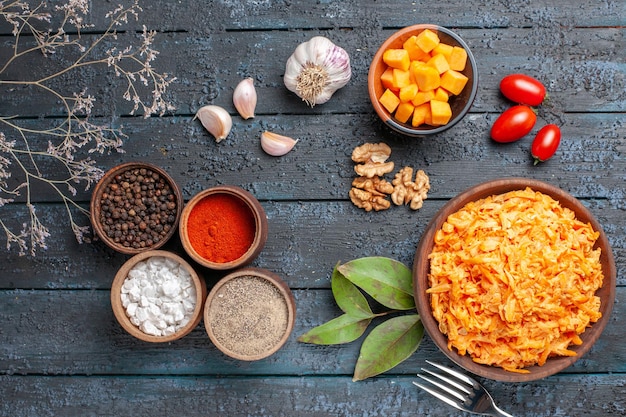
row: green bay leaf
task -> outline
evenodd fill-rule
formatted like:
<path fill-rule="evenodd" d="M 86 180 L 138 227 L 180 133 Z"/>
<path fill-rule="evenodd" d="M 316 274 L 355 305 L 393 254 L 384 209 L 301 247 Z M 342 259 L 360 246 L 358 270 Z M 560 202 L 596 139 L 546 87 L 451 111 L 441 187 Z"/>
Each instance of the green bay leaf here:
<path fill-rule="evenodd" d="M 423 337 L 424 331 L 419 315 L 412 314 L 392 318 L 380 324 L 372 330 L 363 342 L 354 372 L 353 381 L 363 380 L 390 370 L 408 358 L 417 350 Z"/>
<path fill-rule="evenodd" d="M 331 286 L 334 297 L 337 304 L 343 312 L 351 316 L 365 319 L 366 318 L 371 318 L 374 316 L 365 296 L 362 293 L 354 284 L 343 276 L 335 266 L 331 279 Z"/>
<path fill-rule="evenodd" d="M 360 288 L 381 304 L 389 308 L 400 310 L 407 310 L 415 308 L 415 304 L 413 292 L 413 282 L 411 270 L 402 263 L 392 259 L 384 257 L 366 257 L 357 259 L 335 267 L 344 277 Z"/>
<path fill-rule="evenodd" d="M 372 318 L 365 319 L 344 314 L 308 331 L 297 339 L 300 342 L 322 345 L 329 345 L 347 343 L 351 342 L 359 338 L 365 331 Z"/>

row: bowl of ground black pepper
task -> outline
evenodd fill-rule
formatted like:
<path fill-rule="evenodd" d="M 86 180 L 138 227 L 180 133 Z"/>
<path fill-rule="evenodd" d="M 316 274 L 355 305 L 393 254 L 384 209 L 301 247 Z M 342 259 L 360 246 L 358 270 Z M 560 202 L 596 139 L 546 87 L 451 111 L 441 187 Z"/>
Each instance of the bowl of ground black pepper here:
<path fill-rule="evenodd" d="M 246 361 L 256 361 L 267 357 L 277 352 L 287 341 L 293 329 L 296 312 L 295 300 L 289 287 L 277 274 L 261 268 L 245 267 L 230 273 L 221 279 L 210 291 L 204 306 L 204 324 L 208 335 L 213 344 L 223 353 L 235 359 Z"/>
<path fill-rule="evenodd" d="M 192 259 L 201 265 L 216 270 L 225 270 L 234 269 L 249 264 L 260 253 L 266 242 L 268 233 L 268 224 L 265 212 L 258 200 L 249 192 L 237 186 L 224 185 L 211 188 L 202 191 L 195 195 L 185 206 L 182 212 L 179 229 L 180 239 L 185 250 Z"/>
<path fill-rule="evenodd" d="M 160 248 L 175 234 L 182 213 L 183 201 L 181 191 L 173 179 L 161 168 L 148 163 L 138 162 L 129 162 L 117 166 L 108 171 L 99 181 L 93 192 L 90 207 L 91 223 L 98 237 L 111 248 L 124 254 L 135 254 Z"/>

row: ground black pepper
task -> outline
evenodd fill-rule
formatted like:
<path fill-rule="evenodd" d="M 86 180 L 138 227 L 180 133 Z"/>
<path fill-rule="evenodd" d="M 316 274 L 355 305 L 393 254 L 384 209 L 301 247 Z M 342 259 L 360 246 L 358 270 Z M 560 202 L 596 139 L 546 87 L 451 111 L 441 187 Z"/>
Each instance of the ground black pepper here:
<path fill-rule="evenodd" d="M 176 220 L 178 204 L 176 196 L 168 182 L 157 172 L 144 168 L 132 168 L 113 177 L 104 189 L 100 202 L 101 206 L 100 219 L 105 234 L 116 243 L 134 249 L 148 248 L 161 241 L 172 228 Z"/>

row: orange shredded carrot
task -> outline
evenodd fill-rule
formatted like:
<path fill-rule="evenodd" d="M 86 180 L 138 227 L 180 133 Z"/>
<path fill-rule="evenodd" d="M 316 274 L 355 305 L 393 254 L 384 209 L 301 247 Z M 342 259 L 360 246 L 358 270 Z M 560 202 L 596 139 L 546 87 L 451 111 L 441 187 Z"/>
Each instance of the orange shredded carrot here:
<path fill-rule="evenodd" d="M 590 225 L 577 220 L 573 211 L 563 207 L 551 197 L 527 188 L 468 203 L 460 210 L 450 215 L 435 235 L 435 245 L 430 255 L 429 290 L 432 310 L 441 332 L 447 335 L 449 350 L 455 349 L 462 355 L 468 354 L 477 363 L 499 366 L 509 371 L 526 373 L 525 367 L 544 364 L 549 357 L 577 355 L 568 347 L 582 343 L 579 335 L 600 318 L 600 299 L 594 293 L 602 286 L 603 276 L 600 261 L 600 249 L 593 248 L 599 234 Z"/>

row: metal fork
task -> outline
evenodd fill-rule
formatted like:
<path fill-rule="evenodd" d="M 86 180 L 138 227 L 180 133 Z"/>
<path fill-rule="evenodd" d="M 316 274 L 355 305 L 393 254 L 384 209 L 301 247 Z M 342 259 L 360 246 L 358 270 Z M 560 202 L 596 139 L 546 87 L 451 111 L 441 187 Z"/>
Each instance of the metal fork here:
<path fill-rule="evenodd" d="M 482 385 L 472 378 L 464 374 L 439 364 L 428 361 L 426 362 L 444 372 L 444 375 L 424 368 L 421 369 L 428 375 L 422 374 L 417 374 L 418 377 L 430 384 L 428 385 L 414 381 L 413 384 L 448 404 L 460 410 L 476 414 L 488 416 L 515 417 L 496 407 L 494 400 Z"/>

